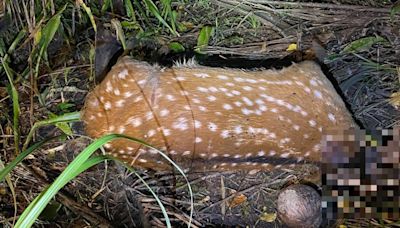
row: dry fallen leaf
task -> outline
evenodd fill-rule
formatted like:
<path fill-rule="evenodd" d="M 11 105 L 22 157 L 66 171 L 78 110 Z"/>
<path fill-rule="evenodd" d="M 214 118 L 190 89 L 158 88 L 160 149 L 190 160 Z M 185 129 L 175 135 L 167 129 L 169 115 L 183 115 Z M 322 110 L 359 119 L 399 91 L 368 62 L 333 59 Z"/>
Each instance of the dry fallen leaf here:
<path fill-rule="evenodd" d="M 396 92 L 392 94 L 389 100 L 389 102 L 394 108 L 399 109 L 400 107 L 400 92 Z"/>
<path fill-rule="evenodd" d="M 286 50 L 286 51 L 290 52 L 288 51 L 296 51 L 297 49 L 297 44 L 293 43 L 291 44 L 290 44 Z"/>
<path fill-rule="evenodd" d="M 240 205 L 240 204 L 244 203 L 247 199 L 247 198 L 244 194 L 240 194 L 240 195 L 235 196 L 231 202 L 230 202 L 229 206 L 232 208 L 233 208 Z"/>
<path fill-rule="evenodd" d="M 277 217 L 277 214 L 275 213 L 269 213 L 265 212 L 261 214 L 260 219 L 261 220 L 267 222 L 269 222 L 270 223 L 275 221 Z"/>

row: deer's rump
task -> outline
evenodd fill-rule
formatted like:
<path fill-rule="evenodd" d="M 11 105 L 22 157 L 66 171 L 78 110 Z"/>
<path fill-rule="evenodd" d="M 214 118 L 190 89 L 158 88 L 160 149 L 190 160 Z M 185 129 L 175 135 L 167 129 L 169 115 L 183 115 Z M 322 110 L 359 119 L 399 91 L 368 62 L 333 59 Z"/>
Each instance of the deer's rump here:
<path fill-rule="evenodd" d="M 126 58 L 122 58 L 112 69 L 103 81 L 88 95 L 82 117 L 88 135 L 95 138 L 111 133 L 119 133 L 140 139 L 164 151 L 181 166 L 188 168 L 194 166 L 198 169 L 227 169 L 268 168 L 279 165 L 303 163 L 304 160 L 320 161 L 320 142 L 324 128 L 348 128 L 356 125 L 337 92 L 318 66 L 312 62 L 305 62 L 280 70 L 267 70 L 251 71 L 205 67 L 193 65 L 162 68 Z M 121 138 L 105 145 L 110 153 L 134 166 L 157 169 L 169 169 L 171 165 L 155 151 Z"/>

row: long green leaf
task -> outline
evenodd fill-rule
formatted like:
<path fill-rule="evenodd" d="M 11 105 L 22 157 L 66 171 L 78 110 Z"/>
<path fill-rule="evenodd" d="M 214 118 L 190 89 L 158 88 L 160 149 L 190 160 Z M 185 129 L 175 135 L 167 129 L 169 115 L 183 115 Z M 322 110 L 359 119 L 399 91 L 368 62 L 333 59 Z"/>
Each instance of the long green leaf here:
<path fill-rule="evenodd" d="M 13 107 L 13 130 L 14 138 L 15 154 L 19 154 L 20 131 L 19 128 L 19 117 L 20 111 L 19 100 L 19 96 L 14 84 L 12 72 L 4 58 L 2 58 L 2 63 L 3 69 L 4 69 L 10 84 L 11 91 L 11 95 Z"/>
<path fill-rule="evenodd" d="M 7 174 L 11 172 L 11 170 L 15 168 L 24 158 L 34 151 L 39 148 L 46 143 L 55 139 L 59 139 L 63 137 L 65 137 L 65 135 L 59 135 L 61 136 L 52 137 L 36 143 L 27 149 L 23 151 L 11 162 L 7 165 L 6 165 L 4 169 L 0 170 L 0 182 L 3 181 L 3 180 Z"/>
<path fill-rule="evenodd" d="M 190 220 L 188 226 L 190 226 L 192 220 L 193 212 L 193 193 L 188 180 L 183 171 L 183 170 L 166 155 L 157 149 L 148 144 L 143 141 L 130 137 L 124 135 L 114 134 L 110 134 L 102 137 L 96 140 L 83 150 L 48 188 L 33 201 L 33 205 L 29 205 L 29 206 L 22 214 L 17 222 L 16 227 L 30 227 L 53 197 L 57 194 L 57 192 L 71 180 L 77 176 L 80 172 L 86 170 L 92 164 L 96 164 L 100 162 L 101 158 L 95 158 L 88 161 L 90 157 L 99 147 L 108 142 L 114 139 L 120 138 L 124 138 L 141 144 L 153 149 L 157 151 L 175 167 L 183 176 L 188 184 L 191 200 L 191 207 Z M 168 216 L 162 204 L 160 200 L 157 201 L 162 209 L 163 207 L 164 209 L 163 213 L 165 217 L 166 215 L 167 227 L 171 227 L 169 221 Z"/>

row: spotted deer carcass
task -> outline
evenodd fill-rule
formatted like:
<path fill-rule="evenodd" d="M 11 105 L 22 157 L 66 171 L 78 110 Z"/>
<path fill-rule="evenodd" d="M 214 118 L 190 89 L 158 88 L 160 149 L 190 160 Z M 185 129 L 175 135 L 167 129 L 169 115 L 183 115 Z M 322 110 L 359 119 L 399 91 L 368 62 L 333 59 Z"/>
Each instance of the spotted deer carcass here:
<path fill-rule="evenodd" d="M 294 165 L 308 161 L 315 162 L 320 160 L 320 142 L 324 128 L 345 128 L 356 127 L 355 123 L 341 98 L 316 63 L 307 61 L 279 70 L 247 70 L 205 67 L 194 64 L 179 64 L 171 68 L 153 66 L 145 62 L 137 61 L 125 57 L 120 59 L 104 79 L 87 97 L 82 116 L 87 134 L 91 137 L 96 138 L 112 133 L 123 134 L 140 139 L 163 151 L 182 167 L 198 170 L 245 169 L 268 169 L 285 165 Z M 118 139 L 104 145 L 109 153 L 133 166 L 158 170 L 166 170 L 172 167 L 167 161 L 154 150 L 126 139 Z"/>

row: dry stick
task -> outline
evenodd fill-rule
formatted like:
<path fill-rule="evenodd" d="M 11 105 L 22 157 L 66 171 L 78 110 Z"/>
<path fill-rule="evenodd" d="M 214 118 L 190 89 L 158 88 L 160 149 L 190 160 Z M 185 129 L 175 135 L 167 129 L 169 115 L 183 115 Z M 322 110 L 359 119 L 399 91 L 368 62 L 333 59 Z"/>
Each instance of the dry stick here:
<path fill-rule="evenodd" d="M 243 194 L 252 190 L 256 188 L 259 188 L 269 186 L 280 183 L 284 180 L 282 179 L 277 179 L 279 178 L 285 174 L 286 173 L 283 173 L 274 178 L 274 181 L 267 183 L 261 183 L 242 190 L 238 191 L 223 199 L 219 201 L 214 203 L 207 207 L 199 211 L 199 213 L 200 213 L 220 203 L 222 204 L 223 203 L 233 198 L 239 194 Z"/>
<path fill-rule="evenodd" d="M 60 202 L 60 203 L 68 208 L 75 213 L 81 216 L 85 219 L 94 224 L 98 227 L 104 228 L 107 227 L 112 227 L 112 226 L 107 220 L 93 212 L 90 208 L 86 206 L 81 203 L 78 203 L 74 200 L 65 194 L 62 193 L 62 191 L 59 191 L 56 196 L 56 197 Z M 34 183 L 41 185 L 37 187 L 40 188 L 40 186 L 43 190 L 45 187 L 50 185 L 42 176 L 33 169 L 31 167 L 24 165 L 26 164 L 21 163 L 21 165 L 24 169 L 29 170 L 29 171 L 35 178 L 37 182 Z"/>
<path fill-rule="evenodd" d="M 238 8 L 235 11 L 245 15 L 249 12 L 245 10 L 240 7 L 237 7 L 237 5 L 231 3 L 226 1 L 225 2 L 221 1 L 215 1 L 215 4 L 222 6 L 226 8 L 230 8 L 234 7 Z M 266 19 L 260 16 L 261 15 L 256 15 L 262 22 L 264 24 L 270 26 L 277 31 L 284 37 L 286 37 L 289 35 L 284 32 L 282 28 L 279 27 L 273 23 Z"/>
<path fill-rule="evenodd" d="M 266 4 L 284 6 L 306 7 L 317 8 L 339 9 L 347 10 L 360 11 L 366 11 L 384 13 L 390 13 L 391 8 L 381 8 L 369 7 L 354 5 L 340 5 L 325 3 L 316 3 L 296 2 L 286 2 L 278 1 L 258 0 L 249 0 L 246 2 L 251 2 L 261 4 Z"/>

